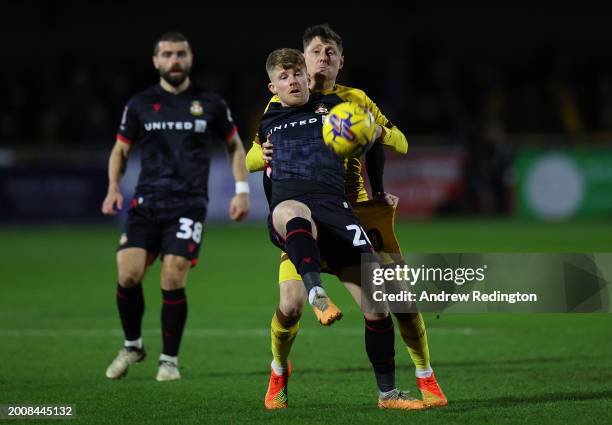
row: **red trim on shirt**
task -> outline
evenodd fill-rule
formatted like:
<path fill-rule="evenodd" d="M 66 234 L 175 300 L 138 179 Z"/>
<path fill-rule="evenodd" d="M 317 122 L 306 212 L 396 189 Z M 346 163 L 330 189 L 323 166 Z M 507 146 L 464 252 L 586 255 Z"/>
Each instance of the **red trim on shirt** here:
<path fill-rule="evenodd" d="M 125 137 L 120 134 L 117 134 L 116 138 L 120 141 L 129 145 L 133 144 L 131 143 L 133 142 L 129 139 Z"/>
<path fill-rule="evenodd" d="M 228 134 L 226 138 L 226 141 L 230 141 L 233 138 L 237 131 L 237 126 L 236 128 L 235 124 Z"/>

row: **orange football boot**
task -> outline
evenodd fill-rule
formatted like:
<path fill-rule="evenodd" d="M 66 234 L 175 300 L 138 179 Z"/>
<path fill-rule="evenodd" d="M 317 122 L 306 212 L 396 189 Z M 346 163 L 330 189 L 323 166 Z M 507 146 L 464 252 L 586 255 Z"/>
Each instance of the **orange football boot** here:
<path fill-rule="evenodd" d="M 288 367 L 286 373 L 282 375 L 276 375 L 272 368 L 269 383 L 265 398 L 265 408 L 269 410 L 287 408 L 288 406 L 288 392 L 287 388 L 288 384 L 288 379 L 292 372 L 292 366 L 290 362 L 288 362 Z"/>
<path fill-rule="evenodd" d="M 381 409 L 415 410 L 419 410 L 426 409 L 430 407 L 429 405 L 420 400 L 410 396 L 405 392 L 400 391 L 396 389 L 390 394 L 384 398 L 379 397 L 378 403 L 378 407 Z"/>
<path fill-rule="evenodd" d="M 311 305 L 314 312 L 319 322 L 324 326 L 329 326 L 342 318 L 342 313 L 338 307 L 333 303 L 329 297 L 317 295 Z"/>
<path fill-rule="evenodd" d="M 444 406 L 448 404 L 448 402 L 437 381 L 433 373 L 432 373 L 430 377 L 424 378 L 416 378 L 418 388 L 421 392 L 422 396 L 424 402 L 431 406 Z"/>

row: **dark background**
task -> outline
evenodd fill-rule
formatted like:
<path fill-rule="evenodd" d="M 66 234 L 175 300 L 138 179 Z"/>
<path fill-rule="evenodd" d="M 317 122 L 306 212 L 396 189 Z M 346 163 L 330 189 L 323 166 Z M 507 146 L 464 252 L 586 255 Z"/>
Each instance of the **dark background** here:
<path fill-rule="evenodd" d="M 132 95 L 159 81 L 151 62 L 152 49 L 157 36 L 172 29 L 188 35 L 196 56 L 191 78 L 198 84 L 219 92 L 228 101 L 247 149 L 269 95 L 264 64 L 268 52 L 281 47 L 301 48 L 301 36 L 306 26 L 327 22 L 343 37 L 346 63 L 338 82 L 363 89 L 407 136 L 413 156 L 426 174 L 429 155 L 418 160 L 419 149 L 437 146 L 461 168 L 461 176 L 441 183 L 449 201 L 435 206 L 437 214 L 511 214 L 516 204 L 512 168 L 517 152 L 526 147 L 565 149 L 594 146 L 609 153 L 612 140 L 612 37 L 609 9 L 584 2 L 567 5 L 545 3 L 518 5 L 475 2 L 369 3 L 265 3 L 253 5 L 199 2 L 41 2 L 23 1 L 4 3 L 0 23 L 3 36 L 0 119 L 0 176 L 35 173 L 41 181 L 54 174 L 54 163 L 69 167 L 70 185 L 77 188 L 82 165 L 94 167 L 99 177 L 86 190 L 104 191 L 106 162 L 125 103 Z M 0 189 L 0 216 L 25 216 L 16 209 L 6 211 L 15 193 L 23 198 L 23 178 Z M 87 203 L 88 209 L 57 210 L 53 216 L 97 214 L 99 201 L 73 199 L 74 205 Z M 429 181 L 415 182 L 414 190 L 403 188 L 404 177 L 396 177 L 393 189 L 401 191 L 404 197 L 416 191 L 434 193 Z M 38 198 L 49 193 L 36 182 L 25 182 L 33 191 L 29 198 Z M 53 194 L 47 204 L 63 205 Z M 52 186 L 56 193 L 62 192 L 62 181 Z M 415 204 L 423 201 L 419 196 L 407 199 Z"/>
<path fill-rule="evenodd" d="M 278 47 L 300 47 L 304 27 L 326 21 L 344 37 L 346 64 L 339 81 L 364 89 L 406 134 L 438 134 L 447 140 L 464 139 L 483 125 L 496 124 L 509 133 L 554 132 L 570 136 L 612 130 L 612 37 L 607 10 L 586 5 L 519 5 L 428 3 L 411 6 L 339 4 L 305 5 L 303 10 L 280 3 L 252 6 L 180 2 L 162 4 L 109 2 L 10 2 L 2 13 L 3 53 L 2 87 L 8 91 L 1 107 L 0 142 L 16 146 L 62 145 L 101 146 L 111 145 L 123 105 L 131 95 L 158 80 L 150 59 L 154 39 L 165 30 L 182 30 L 191 40 L 196 55 L 193 76 L 197 82 L 223 94 L 232 108 L 244 139 L 250 139 L 258 116 L 268 97 L 264 64 L 267 53 Z"/>

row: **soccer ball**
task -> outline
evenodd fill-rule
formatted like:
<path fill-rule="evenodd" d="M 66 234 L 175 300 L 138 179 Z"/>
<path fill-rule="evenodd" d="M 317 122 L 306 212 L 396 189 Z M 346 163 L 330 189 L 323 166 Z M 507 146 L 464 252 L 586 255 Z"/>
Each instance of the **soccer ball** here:
<path fill-rule="evenodd" d="M 372 115 L 367 109 L 355 102 L 345 102 L 334 106 L 326 117 L 323 123 L 323 139 L 326 145 L 330 147 L 338 155 L 345 158 L 354 158 L 359 157 L 365 153 L 373 142 L 374 135 L 376 128 L 376 124 Z"/>

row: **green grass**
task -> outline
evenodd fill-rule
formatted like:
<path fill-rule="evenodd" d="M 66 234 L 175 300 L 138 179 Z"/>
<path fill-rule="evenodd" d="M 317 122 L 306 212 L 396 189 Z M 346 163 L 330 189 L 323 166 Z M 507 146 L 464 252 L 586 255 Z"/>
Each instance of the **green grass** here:
<path fill-rule="evenodd" d="M 205 237 L 200 265 L 191 273 L 188 286 L 189 318 L 181 353 L 182 381 L 160 384 L 154 381 L 161 340 L 159 333 L 160 296 L 158 263 L 145 280 L 147 307 L 143 327 L 150 358 L 131 369 L 126 380 L 108 381 L 103 372 L 122 342 L 114 299 L 115 274 L 114 251 L 119 231 L 115 228 L 33 228 L 0 230 L 0 403 L 75 403 L 78 417 L 74 423 L 108 424 L 131 423 L 280 423 L 336 424 L 391 423 L 439 424 L 444 423 L 610 423 L 612 404 L 612 315 L 549 314 L 545 315 L 426 315 L 433 366 L 450 403 L 447 407 L 421 412 L 378 411 L 375 384 L 363 347 L 362 318 L 344 290 L 327 277 L 328 290 L 345 312 L 345 318 L 330 329 L 320 327 L 307 312 L 291 356 L 296 370 L 290 384 L 291 409 L 270 413 L 262 409 L 270 363 L 268 324 L 277 301 L 277 251 L 268 241 L 264 227 L 246 226 L 209 227 Z M 543 252 L 612 251 L 612 222 L 557 224 L 485 221 L 406 222 L 398 227 L 403 249 L 422 252 Z M 416 392 L 411 361 L 397 337 L 398 384 Z"/>

